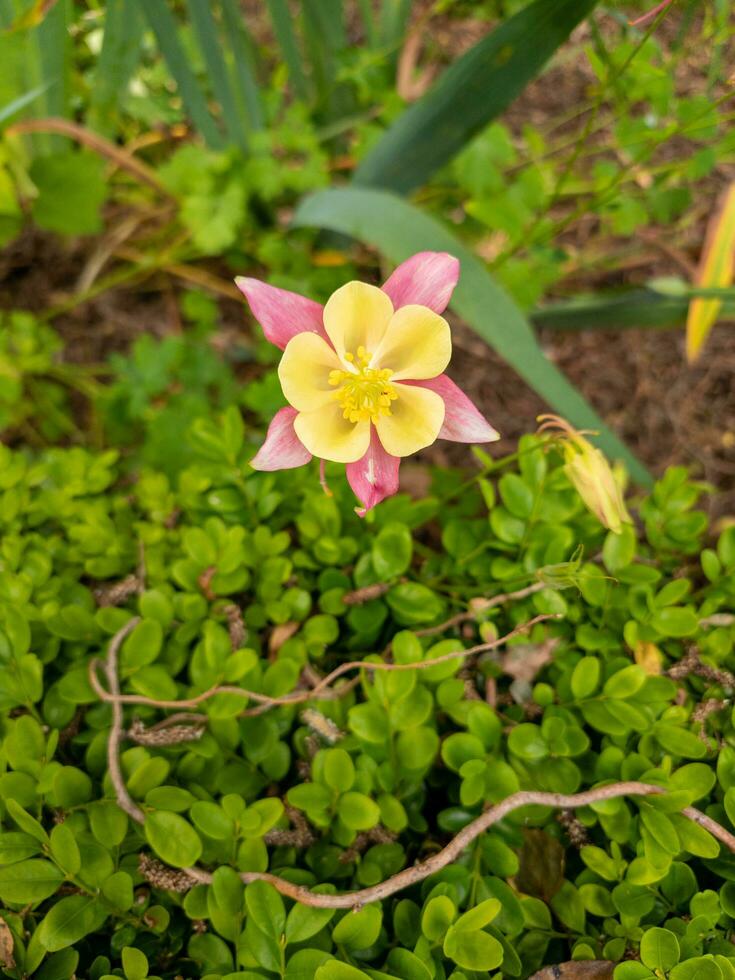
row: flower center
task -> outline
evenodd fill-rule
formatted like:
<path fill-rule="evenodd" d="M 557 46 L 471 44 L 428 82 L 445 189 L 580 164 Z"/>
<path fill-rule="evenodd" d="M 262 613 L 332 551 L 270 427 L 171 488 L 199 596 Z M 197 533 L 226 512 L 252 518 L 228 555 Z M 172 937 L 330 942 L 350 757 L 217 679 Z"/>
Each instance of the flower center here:
<path fill-rule="evenodd" d="M 333 395 L 342 408 L 344 418 L 353 423 L 365 421 L 375 422 L 382 416 L 392 415 L 391 404 L 399 395 L 390 381 L 392 371 L 386 368 L 378 369 L 369 366 L 372 355 L 361 346 L 356 355 L 349 353 L 345 354 L 345 359 L 354 365 L 354 371 L 334 369 L 329 373 L 329 384 L 337 388 Z"/>

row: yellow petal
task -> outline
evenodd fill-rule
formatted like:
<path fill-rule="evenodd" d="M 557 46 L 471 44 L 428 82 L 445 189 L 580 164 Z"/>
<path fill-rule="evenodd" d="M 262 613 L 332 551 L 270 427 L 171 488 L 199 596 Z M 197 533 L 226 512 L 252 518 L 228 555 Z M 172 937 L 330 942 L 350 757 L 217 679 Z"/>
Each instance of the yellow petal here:
<path fill-rule="evenodd" d="M 386 451 L 393 456 L 404 457 L 412 454 L 432 444 L 437 438 L 444 420 L 445 408 L 443 399 L 436 393 L 424 388 L 400 384 L 396 384 L 395 388 L 399 397 L 391 403 L 391 415 L 380 417 L 375 423 L 381 443 Z"/>
<path fill-rule="evenodd" d="M 393 314 L 380 346 L 374 352 L 372 366 L 389 368 L 392 372 L 391 380 L 422 380 L 434 378 L 443 372 L 450 360 L 452 347 L 450 329 L 446 320 L 428 308 L 417 305 L 406 305 Z"/>
<path fill-rule="evenodd" d="M 324 327 L 340 358 L 346 353 L 357 354 L 358 348 L 362 346 L 368 352 L 374 352 L 384 335 L 393 312 L 391 299 L 380 288 L 356 281 L 352 281 L 339 288 L 329 299 L 324 308 Z"/>
<path fill-rule="evenodd" d="M 343 366 L 334 351 L 322 337 L 310 332 L 302 332 L 291 339 L 286 346 L 278 368 L 279 377 L 284 394 L 288 402 L 299 411 L 312 411 L 320 408 L 334 400 L 335 387 L 329 384 L 329 375 L 332 370 L 341 370 Z"/>
<path fill-rule="evenodd" d="M 309 452 L 319 458 L 341 463 L 354 462 L 364 456 L 370 443 L 370 421 L 354 423 L 345 420 L 339 405 L 333 403 L 326 407 L 322 407 L 318 411 L 300 412 L 294 420 L 294 428 L 299 439 Z"/>

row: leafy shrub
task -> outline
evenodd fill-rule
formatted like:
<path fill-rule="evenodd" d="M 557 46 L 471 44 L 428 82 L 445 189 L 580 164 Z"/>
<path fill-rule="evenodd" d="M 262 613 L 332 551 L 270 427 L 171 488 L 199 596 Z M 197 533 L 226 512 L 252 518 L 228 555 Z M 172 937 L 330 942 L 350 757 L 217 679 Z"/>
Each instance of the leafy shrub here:
<path fill-rule="evenodd" d="M 430 497 L 417 502 L 397 496 L 360 522 L 345 483 L 324 496 L 309 471 L 263 475 L 247 468 L 252 445 L 234 408 L 218 419 L 198 419 L 188 433 L 192 459 L 175 480 L 152 468 L 120 484 L 117 453 L 51 449 L 39 455 L 0 448 L 0 704 L 2 708 L 0 888 L 5 976 L 189 976 L 361 978 L 477 978 L 499 971 L 513 978 L 567 958 L 620 960 L 620 980 L 652 975 L 731 977 L 734 859 L 705 828 L 680 813 L 694 802 L 722 825 L 734 815 L 735 759 L 731 721 L 735 529 L 709 542 L 707 516 L 695 507 L 705 489 L 674 467 L 634 506 L 640 523 L 607 535 L 570 488 L 557 455 L 534 436 L 522 439 L 516 461 L 484 462 L 484 475 L 466 485 L 458 472 L 437 473 Z M 491 805 L 522 789 L 571 794 L 614 780 L 640 780 L 668 790 L 665 795 L 611 798 L 558 815 L 551 806 L 526 806 L 494 824 L 436 873 L 356 910 L 310 907 L 285 898 L 257 872 L 327 895 L 376 886 L 434 853 Z M 100 702 L 114 677 L 90 666 L 125 629 L 118 664 L 122 692 L 140 702 L 125 707 L 120 762 L 133 817 L 108 770 L 111 707 Z M 414 670 L 350 670 L 320 699 L 273 705 L 352 659 L 406 665 L 443 657 L 439 664 Z M 221 683 L 253 694 L 218 693 L 183 717 L 144 702 L 188 699 Z M 539 616 L 543 619 L 498 647 L 496 638 Z M 184 870 L 195 864 L 214 873 L 201 884 Z M 475 655 L 444 657 L 479 644 Z"/>

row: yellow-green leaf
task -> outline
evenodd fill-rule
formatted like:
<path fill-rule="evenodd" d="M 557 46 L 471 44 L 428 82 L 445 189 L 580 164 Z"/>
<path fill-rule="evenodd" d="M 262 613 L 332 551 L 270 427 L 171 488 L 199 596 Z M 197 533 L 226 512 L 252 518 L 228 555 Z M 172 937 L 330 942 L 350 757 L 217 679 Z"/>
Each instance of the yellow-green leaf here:
<path fill-rule="evenodd" d="M 709 224 L 706 241 L 696 279 L 696 285 L 703 289 L 728 287 L 732 284 L 735 267 L 735 181 L 727 189 Z M 688 307 L 686 347 L 687 358 L 690 363 L 698 358 L 705 341 L 721 310 L 722 301 L 718 299 L 694 298 Z"/>

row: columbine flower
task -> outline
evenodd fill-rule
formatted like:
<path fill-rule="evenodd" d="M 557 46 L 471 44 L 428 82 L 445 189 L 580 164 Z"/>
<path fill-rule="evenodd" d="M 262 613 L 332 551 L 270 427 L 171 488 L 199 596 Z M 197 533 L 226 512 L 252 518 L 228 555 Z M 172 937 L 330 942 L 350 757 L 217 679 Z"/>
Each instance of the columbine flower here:
<path fill-rule="evenodd" d="M 461 442 L 488 442 L 500 438 L 465 394 L 443 373 L 451 357 L 450 327 L 442 316 L 459 276 L 459 261 L 446 253 L 422 252 L 400 265 L 381 288 L 353 281 L 336 290 L 324 307 L 306 298 L 246 277 L 235 280 L 269 341 L 284 351 L 277 373 L 289 406 L 280 410 L 270 424 L 265 442 L 251 463 L 258 470 L 273 470 L 297 467 L 310 461 L 312 457 L 346 464 L 347 479 L 362 505 L 361 515 L 398 490 L 399 460 L 431 445 L 438 437 Z"/>
<path fill-rule="evenodd" d="M 549 414 L 537 417 L 542 423 L 538 432 L 555 430 L 561 433 L 560 441 L 565 459 L 565 472 L 587 507 L 605 527 L 617 534 L 621 533 L 623 523 L 631 523 L 631 518 L 626 508 L 620 487 L 605 456 L 566 421 L 558 416 Z"/>

